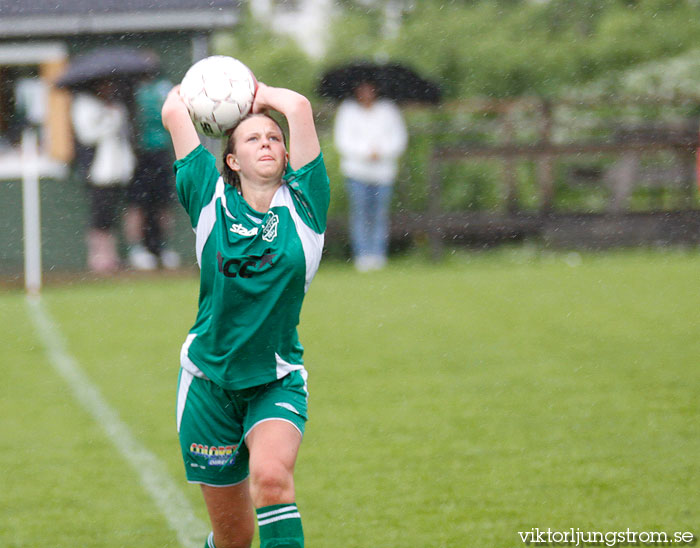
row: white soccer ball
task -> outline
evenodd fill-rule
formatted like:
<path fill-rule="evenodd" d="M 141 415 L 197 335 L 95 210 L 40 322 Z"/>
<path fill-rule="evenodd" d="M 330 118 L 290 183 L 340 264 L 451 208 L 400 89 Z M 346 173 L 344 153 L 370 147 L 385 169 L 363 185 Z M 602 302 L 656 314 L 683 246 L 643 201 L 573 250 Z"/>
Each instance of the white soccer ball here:
<path fill-rule="evenodd" d="M 240 61 L 232 57 L 218 55 L 208 57 L 197 62 L 188 69 L 180 85 L 180 94 L 186 106 L 197 131 L 202 134 L 211 137 L 221 137 L 236 124 L 239 120 L 250 112 L 257 87 L 257 81 L 251 70 Z"/>

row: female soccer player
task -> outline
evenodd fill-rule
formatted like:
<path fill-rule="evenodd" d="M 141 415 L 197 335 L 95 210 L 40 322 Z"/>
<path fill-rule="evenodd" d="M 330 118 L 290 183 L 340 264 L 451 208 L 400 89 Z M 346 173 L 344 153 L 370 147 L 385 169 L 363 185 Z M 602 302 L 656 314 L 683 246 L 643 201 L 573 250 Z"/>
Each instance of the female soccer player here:
<path fill-rule="evenodd" d="M 167 97 L 162 112 L 164 126 L 170 133 L 175 151 L 176 186 L 179 198 L 189 215 L 196 237 L 196 254 L 201 272 L 198 316 L 183 345 L 177 403 L 177 424 L 188 482 L 200 484 L 213 528 L 205 546 L 221 548 L 250 547 L 254 533 L 256 516 L 262 548 L 301 548 L 304 544 L 301 518 L 295 502 L 293 472 L 307 417 L 307 376 L 302 359 L 303 349 L 296 334 L 303 297 L 320 263 L 329 199 L 329 183 L 308 99 L 293 91 L 259 84 L 251 114 L 243 119 L 231 132 L 223 159 L 223 175 L 218 174 L 215 158 L 202 146 L 176 86 Z M 289 152 L 281 126 L 265 112 L 273 109 L 286 117 L 289 128 Z"/>

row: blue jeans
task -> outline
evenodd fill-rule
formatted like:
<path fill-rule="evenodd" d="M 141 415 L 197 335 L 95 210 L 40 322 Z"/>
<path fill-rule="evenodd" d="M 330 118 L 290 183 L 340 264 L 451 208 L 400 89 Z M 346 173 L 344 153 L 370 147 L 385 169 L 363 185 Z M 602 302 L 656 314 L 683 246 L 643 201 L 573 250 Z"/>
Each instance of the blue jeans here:
<path fill-rule="evenodd" d="M 349 224 L 352 250 L 355 258 L 359 257 L 370 256 L 386 258 L 388 249 L 389 231 L 389 209 L 393 188 L 391 184 L 385 185 L 371 184 L 348 178 L 346 183 L 349 199 Z"/>

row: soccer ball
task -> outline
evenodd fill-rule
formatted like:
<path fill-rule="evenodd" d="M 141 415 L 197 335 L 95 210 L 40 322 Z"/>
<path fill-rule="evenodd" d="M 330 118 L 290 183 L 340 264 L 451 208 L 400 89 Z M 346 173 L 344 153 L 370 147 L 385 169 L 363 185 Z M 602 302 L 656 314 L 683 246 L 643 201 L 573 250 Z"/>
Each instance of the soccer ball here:
<path fill-rule="evenodd" d="M 179 91 L 197 131 L 202 134 L 211 137 L 221 137 L 229 130 L 244 116 L 250 112 L 257 87 L 257 81 L 251 70 L 239 60 L 226 56 L 216 55 L 200 60 L 190 67 L 182 80 Z"/>

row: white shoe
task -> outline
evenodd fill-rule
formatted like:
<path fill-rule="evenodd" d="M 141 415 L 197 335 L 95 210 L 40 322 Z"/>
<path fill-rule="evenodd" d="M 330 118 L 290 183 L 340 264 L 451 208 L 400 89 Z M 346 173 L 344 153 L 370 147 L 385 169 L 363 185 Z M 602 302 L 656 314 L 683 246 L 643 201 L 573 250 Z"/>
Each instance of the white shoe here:
<path fill-rule="evenodd" d="M 167 269 L 172 270 L 179 268 L 181 264 L 181 259 L 178 253 L 171 249 L 164 249 L 160 254 L 160 260 L 163 267 Z"/>
<path fill-rule="evenodd" d="M 381 270 L 386 266 L 387 262 L 387 257 L 380 255 L 372 255 L 368 257 L 370 260 L 370 270 Z"/>
<path fill-rule="evenodd" d="M 133 269 L 146 271 L 155 270 L 158 266 L 158 260 L 156 256 L 147 250 L 144 246 L 138 244 L 133 246 L 132 246 L 128 253 L 128 258 L 129 264 Z"/>
<path fill-rule="evenodd" d="M 355 268 L 360 272 L 366 272 L 370 271 L 379 270 L 385 267 L 387 262 L 387 258 L 379 255 L 365 255 L 359 256 L 355 259 Z"/>

